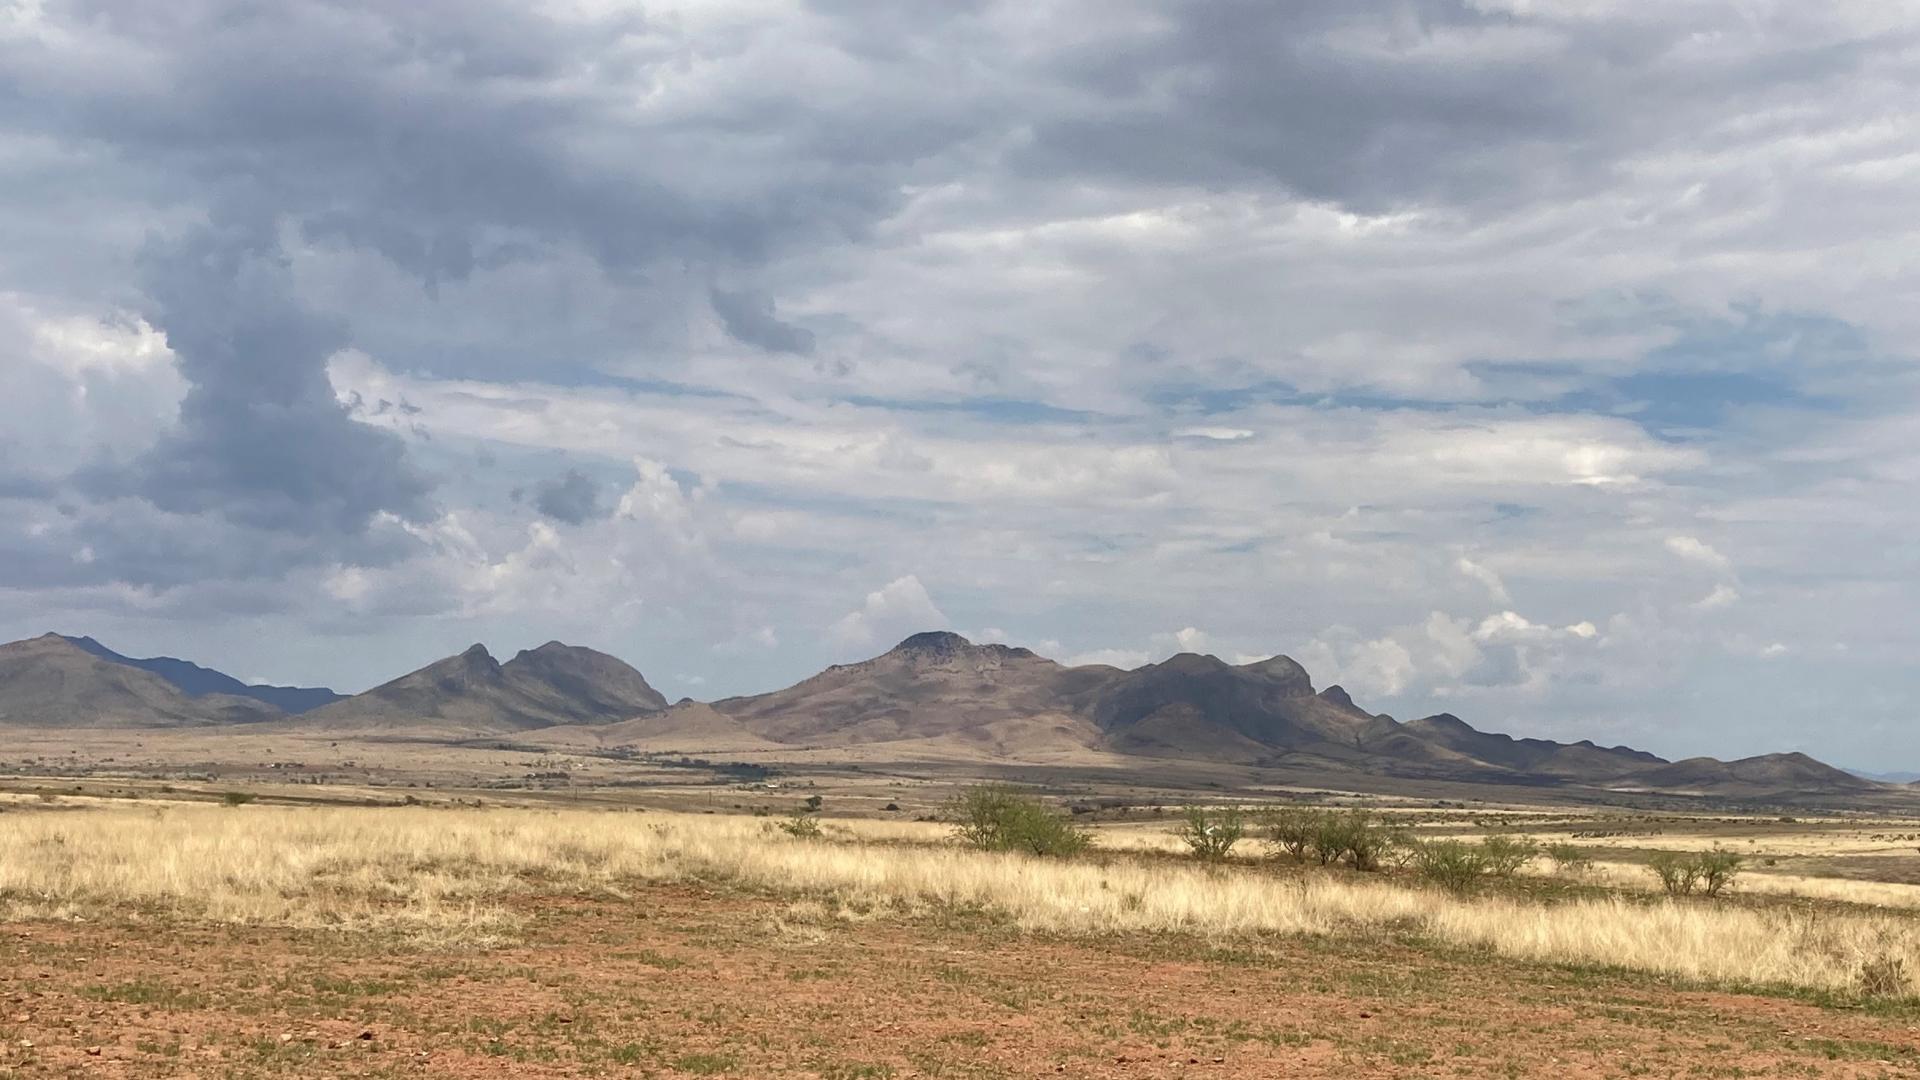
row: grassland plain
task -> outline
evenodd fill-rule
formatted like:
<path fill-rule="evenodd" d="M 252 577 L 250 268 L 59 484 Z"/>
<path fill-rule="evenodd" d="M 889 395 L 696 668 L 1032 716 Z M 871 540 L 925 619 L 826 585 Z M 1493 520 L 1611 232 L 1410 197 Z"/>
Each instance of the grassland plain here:
<path fill-rule="evenodd" d="M 0 815 L 0 909 L 19 958 L 0 985 L 0 1070 L 116 1069 L 118 1075 L 306 1075 L 345 1071 L 552 1075 L 633 1070 L 669 1075 L 1151 1075 L 1237 1063 L 1226 1075 L 1717 1075 L 1881 1075 L 1915 1069 L 1913 985 L 1920 939 L 1911 916 L 1852 902 L 1676 902 L 1589 884 L 1545 894 L 1515 888 L 1459 898 L 1389 878 L 1244 864 L 1203 868 L 1154 851 L 1147 825 L 1100 831 L 1109 849 L 1065 863 L 959 849 L 930 822 L 834 820 L 822 840 L 798 840 L 751 816 L 651 812 L 17 803 Z M 1641 1072 L 1653 1045 L 1665 1046 L 1673 1071 Z M 1020 957 L 1051 957 L 1058 967 L 1023 976 Z M 730 997 L 694 986 L 733 985 Z"/>

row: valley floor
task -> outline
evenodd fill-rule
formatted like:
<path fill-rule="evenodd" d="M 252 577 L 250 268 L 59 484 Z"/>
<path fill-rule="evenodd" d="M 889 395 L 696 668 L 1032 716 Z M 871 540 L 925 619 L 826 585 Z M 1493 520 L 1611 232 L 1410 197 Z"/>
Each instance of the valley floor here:
<path fill-rule="evenodd" d="M 1656 979 L 1523 964 L 1354 939 L 1279 936 L 1212 945 L 1191 935 L 1126 935 L 1074 940 L 1016 931 L 984 917 L 937 920 L 827 911 L 820 903 L 682 883 L 645 884 L 625 896 L 523 895 L 512 902 L 525 923 L 512 945 L 442 952 L 377 932 L 27 921 L 0 926 L 0 1076 L 199 1077 L 347 1076 L 526 1077 L 609 1075 L 866 1078 L 889 1077 L 1920 1076 L 1920 1012 L 1905 1004 L 1842 1010 L 1790 999 L 1668 987 Z"/>

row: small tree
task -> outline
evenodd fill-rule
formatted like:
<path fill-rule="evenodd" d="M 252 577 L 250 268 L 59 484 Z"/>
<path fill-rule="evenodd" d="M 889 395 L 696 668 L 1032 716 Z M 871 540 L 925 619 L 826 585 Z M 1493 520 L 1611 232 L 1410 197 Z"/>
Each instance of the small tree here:
<path fill-rule="evenodd" d="M 1592 872 L 1595 861 L 1585 848 L 1571 843 L 1561 843 L 1549 846 L 1545 851 L 1558 871 L 1564 874 L 1579 876 Z"/>
<path fill-rule="evenodd" d="M 778 823 L 778 828 L 789 836 L 805 840 L 818 839 L 821 835 L 821 829 L 818 819 L 804 810 L 797 810 L 786 820 Z"/>
<path fill-rule="evenodd" d="M 1699 853 L 1695 858 L 1701 890 L 1710 898 L 1718 897 L 1736 878 L 1743 863 L 1742 857 L 1732 852 L 1717 849 Z"/>
<path fill-rule="evenodd" d="M 1691 895 L 1699 884 L 1701 873 L 1699 862 L 1693 856 L 1672 852 L 1658 852 L 1649 858 L 1649 868 L 1658 879 L 1667 894 L 1673 896 Z"/>
<path fill-rule="evenodd" d="M 1272 811 L 1267 817 L 1267 841 L 1276 854 L 1284 854 L 1298 860 L 1303 860 L 1314 838 L 1319 814 L 1307 809 L 1296 807 L 1287 807 Z"/>
<path fill-rule="evenodd" d="M 1482 840 L 1480 854 L 1485 866 L 1485 872 L 1490 875 L 1504 878 L 1511 877 L 1535 859 L 1539 853 L 1538 845 L 1528 838 L 1508 835 L 1493 835 Z"/>
<path fill-rule="evenodd" d="M 1207 861 L 1222 861 L 1228 857 L 1232 849 L 1245 834 L 1244 814 L 1236 807 L 1230 807 L 1213 813 L 1201 806 L 1188 806 L 1184 812 L 1185 820 L 1176 833 L 1186 843 L 1195 857 Z"/>
<path fill-rule="evenodd" d="M 1347 852 L 1352 832 L 1351 812 L 1330 811 L 1316 816 L 1306 850 L 1322 867 L 1335 863 Z"/>
<path fill-rule="evenodd" d="M 1393 852 L 1404 845 L 1402 835 L 1368 812 L 1357 810 L 1351 812 L 1346 828 L 1346 843 L 1345 856 L 1350 866 L 1356 870 L 1370 872 L 1379 870 Z"/>
<path fill-rule="evenodd" d="M 948 805 L 945 816 L 954 825 L 956 837 L 972 846 L 990 851 L 1022 851 L 1037 855 L 1066 856 L 1078 854 L 1090 846 L 1091 837 L 1039 801 L 1004 784 L 977 785 L 960 792 Z"/>
<path fill-rule="evenodd" d="M 1487 864 L 1483 845 L 1473 845 L 1457 839 L 1440 839 L 1415 842 L 1409 845 L 1412 866 L 1420 876 L 1454 892 L 1467 892 L 1486 872 Z"/>

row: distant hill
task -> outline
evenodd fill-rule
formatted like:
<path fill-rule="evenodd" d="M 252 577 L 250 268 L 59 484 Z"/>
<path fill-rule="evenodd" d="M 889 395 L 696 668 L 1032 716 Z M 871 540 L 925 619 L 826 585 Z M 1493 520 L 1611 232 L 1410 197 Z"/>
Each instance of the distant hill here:
<path fill-rule="evenodd" d="M 365 692 L 305 714 L 297 723 L 299 727 L 341 730 L 392 729 L 423 730 L 453 735 L 513 732 L 569 724 L 608 723 L 667 708 L 667 701 L 637 671 L 616 658 L 588 649 L 550 641 L 536 649 L 523 651 L 502 665 L 480 644 Z"/>
<path fill-rule="evenodd" d="M 973 644 L 955 633 L 917 633 L 878 658 L 830 668 L 785 690 L 713 702 L 711 709 L 737 722 L 739 731 L 781 745 L 809 747 L 896 745 L 964 750 L 971 744 L 986 758 L 1017 760 L 1057 757 L 1064 745 L 1139 757 L 1303 767 L 1446 780 L 1690 792 L 1743 797 L 1875 790 L 1878 786 L 1799 755 L 1773 755 L 1728 762 L 1700 758 L 1674 764 L 1643 750 L 1484 733 L 1449 713 L 1404 722 L 1366 712 L 1339 686 L 1316 692 L 1306 669 L 1285 655 L 1238 666 L 1191 652 L 1128 671 L 1104 666 L 1066 667 L 1021 648 Z"/>
<path fill-rule="evenodd" d="M 173 657 L 131 658 L 114 651 L 88 636 L 73 637 L 61 635 L 69 642 L 103 660 L 136 668 L 158 675 L 190 697 L 220 694 L 254 698 L 289 714 L 297 714 L 341 700 L 343 696 L 327 688 L 292 687 L 245 683 L 221 672 Z"/>
<path fill-rule="evenodd" d="M 129 660 L 87 638 L 43 637 L 0 647 L 0 726 L 157 727 L 268 722 L 269 729 L 324 734 L 388 734 L 435 742 L 509 734 L 530 745 L 692 753 L 808 752 L 864 759 L 937 760 L 1113 767 L 1130 762 L 1196 761 L 1324 774 L 1331 785 L 1344 775 L 1744 798 L 1848 796 L 1895 790 L 1796 753 L 1672 762 L 1637 749 L 1486 733 L 1446 712 L 1405 722 L 1364 709 L 1340 686 L 1317 691 L 1307 670 L 1285 655 L 1235 666 L 1213 656 L 1186 653 L 1134 669 L 1063 665 L 1023 648 L 980 643 L 945 631 L 914 634 L 880 656 L 827 669 L 785 689 L 711 702 L 668 703 L 636 669 L 605 653 L 552 641 L 500 663 L 480 644 L 350 698 L 300 688 L 251 687 L 183 660 Z M 302 710 L 288 716 L 277 702 Z"/>
<path fill-rule="evenodd" d="M 711 708 L 738 721 L 746 730 L 777 743 L 831 746 L 934 737 L 998 721 L 1071 711 L 1073 701 L 1120 671 L 1112 668 L 1068 668 L 1025 649 L 994 644 L 977 646 L 955 633 L 935 632 L 913 635 L 883 655 L 854 664 L 836 665 L 785 690 L 713 702 Z M 1086 733 L 1090 741 L 1099 734 L 1088 724 Z"/>
<path fill-rule="evenodd" d="M 1651 789 L 1709 794 L 1737 794 L 1757 789 L 1774 791 L 1789 790 L 1836 792 L 1876 790 L 1879 785 L 1818 761 L 1805 754 L 1796 752 L 1764 755 L 1726 761 L 1703 757 L 1690 758 L 1638 773 L 1633 780 Z"/>
<path fill-rule="evenodd" d="M 63 728 L 129 727 L 166 727 L 259 722 L 283 716 L 279 709 L 252 697 L 215 693 L 190 695 L 164 677 L 142 668 L 105 659 L 74 641 L 57 634 L 47 634 L 37 638 L 0 645 L 0 725 Z"/>

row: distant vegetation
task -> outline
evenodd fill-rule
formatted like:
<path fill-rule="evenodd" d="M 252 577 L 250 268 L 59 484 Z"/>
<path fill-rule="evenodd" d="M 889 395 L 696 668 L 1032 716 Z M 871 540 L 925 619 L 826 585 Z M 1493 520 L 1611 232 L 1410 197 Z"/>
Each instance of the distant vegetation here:
<path fill-rule="evenodd" d="M 1683 896 L 1699 893 L 1709 897 L 1717 897 L 1731 885 L 1744 863 L 1743 858 L 1731 852 L 1715 849 L 1707 851 L 1688 853 L 1660 852 L 1649 858 L 1649 868 L 1668 895 Z"/>
<path fill-rule="evenodd" d="M 1184 813 L 1185 820 L 1177 834 L 1196 857 L 1208 861 L 1224 860 L 1247 831 L 1244 816 L 1238 808 L 1230 807 L 1218 811 L 1196 806 L 1189 806 Z"/>
<path fill-rule="evenodd" d="M 953 824 L 955 835 L 970 846 L 987 851 L 1016 851 L 1038 856 L 1070 856 L 1082 853 L 1091 845 L 1091 837 L 1044 803 L 1008 785 L 988 784 L 973 786 L 959 793 L 946 808 L 946 819 Z"/>

